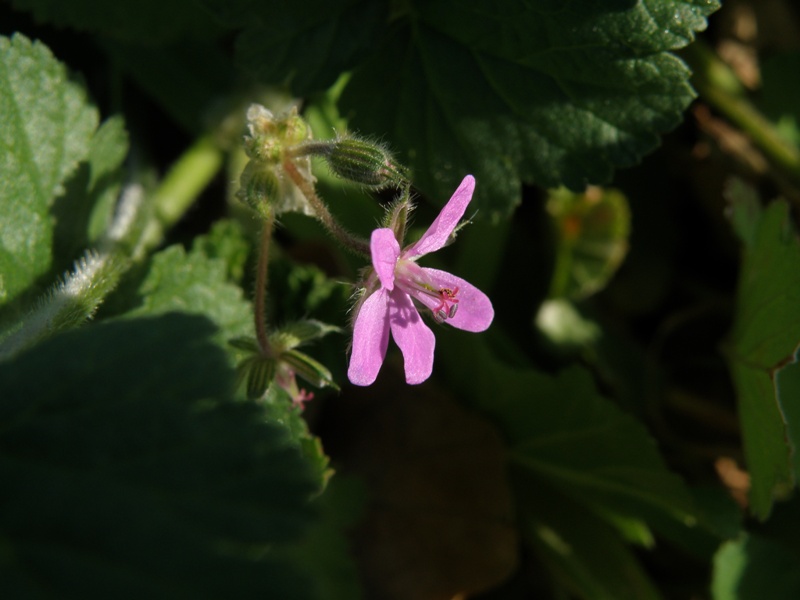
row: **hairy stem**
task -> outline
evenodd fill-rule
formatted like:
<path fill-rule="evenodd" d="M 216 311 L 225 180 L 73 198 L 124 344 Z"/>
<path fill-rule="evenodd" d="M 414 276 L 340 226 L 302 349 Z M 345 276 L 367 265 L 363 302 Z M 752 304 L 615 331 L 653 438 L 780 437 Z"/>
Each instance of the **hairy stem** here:
<path fill-rule="evenodd" d="M 273 212 L 269 210 L 269 215 L 264 221 L 260 238 L 259 252 L 255 286 L 254 313 L 256 337 L 262 352 L 266 356 L 270 355 L 271 347 L 268 337 L 266 326 L 266 298 L 268 278 L 269 250 L 275 221 Z"/>
<path fill-rule="evenodd" d="M 351 233 L 337 222 L 324 203 L 317 194 L 314 188 L 302 175 L 292 161 L 288 160 L 282 163 L 285 171 L 311 204 L 319 220 L 334 237 L 346 248 L 352 252 L 367 258 L 371 257 L 369 242 Z"/>

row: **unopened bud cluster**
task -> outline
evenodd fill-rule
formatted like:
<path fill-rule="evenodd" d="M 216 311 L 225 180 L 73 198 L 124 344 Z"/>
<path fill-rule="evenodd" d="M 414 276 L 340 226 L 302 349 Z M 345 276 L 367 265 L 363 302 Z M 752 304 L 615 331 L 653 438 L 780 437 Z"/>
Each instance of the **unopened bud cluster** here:
<path fill-rule="evenodd" d="M 313 216 L 314 212 L 307 200 L 287 179 L 284 169 L 287 161 L 291 161 L 299 175 L 310 183 L 314 182 L 309 157 L 297 154 L 297 148 L 309 142 L 311 138 L 311 129 L 295 108 L 283 115 L 277 116 L 261 105 L 252 104 L 247 112 L 247 133 L 244 138 L 244 151 L 250 159 L 240 177 L 239 199 L 264 217 L 271 213 L 298 212 Z"/>
<path fill-rule="evenodd" d="M 272 333 L 269 338 L 270 346 L 268 350 L 263 349 L 256 339 L 247 337 L 234 338 L 228 342 L 235 348 L 245 352 L 246 356 L 238 366 L 238 379 L 246 383 L 247 396 L 253 399 L 262 398 L 273 381 L 296 397 L 306 393 L 297 387 L 295 375 L 317 387 L 330 387 L 338 389 L 329 370 L 323 365 L 298 349 L 296 347 L 340 329 L 314 320 L 303 320 L 288 324 Z"/>
<path fill-rule="evenodd" d="M 244 139 L 244 150 L 251 159 L 276 165 L 283 161 L 288 149 L 312 138 L 310 128 L 303 118 L 298 115 L 295 107 L 286 115 L 275 117 L 271 111 L 260 105 L 252 104 L 247 111 L 248 133 Z"/>

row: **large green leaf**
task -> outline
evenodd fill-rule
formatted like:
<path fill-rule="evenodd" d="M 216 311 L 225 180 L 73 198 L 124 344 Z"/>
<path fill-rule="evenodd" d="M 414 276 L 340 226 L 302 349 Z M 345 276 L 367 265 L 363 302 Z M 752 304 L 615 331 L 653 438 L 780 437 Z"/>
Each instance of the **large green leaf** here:
<path fill-rule="evenodd" d="M 343 71 L 351 69 L 376 43 L 388 12 L 388 3 L 374 0 L 313 0 L 305 3 L 267 3 L 256 5 L 255 9 L 246 13 L 246 26 L 237 41 L 237 61 L 265 82 L 275 84 L 289 82 L 293 94 L 304 95 L 325 89 L 333 84 Z M 227 2 L 224 10 L 229 11 L 231 3 Z M 213 0 L 205 0 L 213 5 Z"/>
<path fill-rule="evenodd" d="M 800 455 L 797 451 L 800 446 L 800 356 L 795 355 L 795 361 L 779 370 L 774 378 L 777 397 L 787 423 L 788 436 L 793 449 L 791 456 L 795 481 L 800 480 Z"/>
<path fill-rule="evenodd" d="M 367 494 L 361 481 L 336 475 L 323 494 L 314 499 L 314 506 L 320 511 L 320 517 L 314 524 L 305 538 L 296 546 L 290 549 L 291 555 L 312 573 L 317 595 L 320 600 L 361 600 L 362 596 L 359 575 L 352 557 L 352 550 L 348 534 L 358 523 L 363 514 Z"/>
<path fill-rule="evenodd" d="M 788 205 L 783 201 L 776 201 L 762 211 L 751 197 L 737 195 L 733 200 L 732 217 L 745 244 L 734 323 L 728 346 L 728 356 L 737 391 L 747 466 L 751 476 L 750 502 L 753 513 L 763 519 L 769 514 L 775 496 L 785 495 L 794 483 L 791 463 L 792 447 L 787 437 L 785 408 L 791 409 L 797 398 L 778 399 L 774 380 L 781 368 L 792 361 L 800 342 L 800 263 L 800 242 L 792 225 Z M 793 432 L 800 426 L 797 422 L 791 422 Z M 796 421 L 798 412 L 793 409 L 791 416 Z"/>
<path fill-rule="evenodd" d="M 372 135 L 386 136 L 389 143 L 400 148 L 415 171 L 414 181 L 443 205 L 465 173 L 473 173 L 478 181 L 477 205 L 493 215 L 506 214 L 519 202 L 521 180 L 545 186 L 565 185 L 578 191 L 588 183 L 608 182 L 615 167 L 633 165 L 658 144 L 658 134 L 676 126 L 693 95 L 685 65 L 667 52 L 690 43 L 695 31 L 705 28 L 705 17 L 719 6 L 715 0 L 622 0 L 613 2 L 536 0 L 501 4 L 487 0 L 465 3 L 452 0 L 416 2 L 385 37 L 380 48 L 355 71 L 341 99 L 353 126 Z"/>
<path fill-rule="evenodd" d="M 204 41 L 186 40 L 166 46 L 141 45 L 140 40 L 126 41 L 102 39 L 102 47 L 117 66 L 151 97 L 180 125 L 188 132 L 197 135 L 207 132 L 209 126 L 214 120 L 224 116 L 233 109 L 219 98 L 233 89 L 236 72 L 226 52 L 217 45 Z M 241 122 L 233 121 L 228 127 L 234 131 L 224 131 L 238 142 L 243 124 L 245 108 L 240 108 Z M 159 139 L 159 132 L 153 132 L 155 141 Z"/>
<path fill-rule="evenodd" d="M 573 366 L 554 378 L 531 369 L 513 367 L 488 350 L 484 339 L 460 337 L 457 343 L 451 338 L 458 333 L 446 332 L 440 353 L 470 398 L 499 424 L 510 446 L 509 455 L 513 464 L 536 477 L 546 479 L 567 494 L 597 509 L 631 517 L 647 514 L 637 508 L 657 509 L 683 522 L 691 523 L 695 512 L 689 492 L 679 477 L 668 470 L 654 442 L 642 424 L 596 392 L 592 379 L 585 370 Z"/>
<path fill-rule="evenodd" d="M 233 373 L 222 350 L 209 340 L 214 331 L 207 319 L 179 315 L 95 325 L 56 337 L 0 367 L 0 416 L 4 425 L 0 437 L 0 529 L 3 533 L 3 557 L 0 561 L 0 596 L 11 598 L 174 598 L 179 597 L 306 598 L 304 582 L 290 566 L 269 551 L 298 539 L 310 517 L 307 499 L 315 487 L 307 466 L 280 427 L 266 424 L 260 406 L 231 400 Z"/>
<path fill-rule="evenodd" d="M 505 360 L 501 348 L 488 349 L 485 338 L 467 336 L 461 332 L 440 332 L 436 359 L 445 362 L 456 385 L 474 405 L 498 424 L 506 440 L 518 510 L 528 542 L 561 585 L 584 598 L 660 598 L 658 592 L 632 552 L 625 547 L 629 541 L 648 546 L 654 539 L 649 529 L 653 517 L 687 530 L 697 528 L 698 517 L 691 494 L 679 477 L 669 471 L 654 442 L 640 422 L 597 393 L 589 373 L 574 366 L 555 378 L 522 366 Z"/>
<path fill-rule="evenodd" d="M 98 119 L 97 111 L 88 104 L 83 87 L 70 79 L 65 67 L 55 59 L 45 46 L 18 34 L 9 39 L 0 36 L 0 212 L 4 216 L 0 221 L 0 305 L 12 300 L 50 269 L 53 229 L 53 222 L 48 212 L 56 197 L 64 192 L 64 184 L 80 161 L 86 157 Z"/>

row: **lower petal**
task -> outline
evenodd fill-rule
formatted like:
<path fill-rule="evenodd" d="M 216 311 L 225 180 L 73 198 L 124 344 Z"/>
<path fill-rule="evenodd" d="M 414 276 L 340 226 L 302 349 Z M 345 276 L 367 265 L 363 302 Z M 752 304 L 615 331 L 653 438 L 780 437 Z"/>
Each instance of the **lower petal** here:
<path fill-rule="evenodd" d="M 353 342 L 348 371 L 348 378 L 353 384 L 361 386 L 371 385 L 376 379 L 381 366 L 385 358 L 389 340 L 389 292 L 382 288 L 368 297 L 362 304 L 356 317 L 353 334 Z"/>
<path fill-rule="evenodd" d="M 486 330 L 493 320 L 494 312 L 490 299 L 480 290 L 466 281 L 447 272 L 429 268 L 422 268 L 438 288 L 459 289 L 456 297 L 458 301 L 458 307 L 454 316 L 446 319 L 446 323 L 454 327 L 471 332 L 480 332 Z M 420 296 L 418 299 L 434 311 L 439 302 L 435 298 Z"/>
<path fill-rule="evenodd" d="M 418 384 L 428 379 L 432 373 L 435 343 L 435 338 L 433 333 L 423 321 L 408 295 L 397 288 L 391 294 L 389 317 L 392 335 L 403 353 L 406 379 L 408 384 Z"/>

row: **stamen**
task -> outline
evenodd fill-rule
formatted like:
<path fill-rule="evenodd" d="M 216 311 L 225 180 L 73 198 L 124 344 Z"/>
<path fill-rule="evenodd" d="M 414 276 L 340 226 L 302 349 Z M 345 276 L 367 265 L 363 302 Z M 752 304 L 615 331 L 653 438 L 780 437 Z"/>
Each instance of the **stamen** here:
<path fill-rule="evenodd" d="M 425 272 L 426 271 L 411 260 L 399 259 L 395 268 L 395 285 L 421 303 L 430 307 L 432 298 L 435 304 L 431 309 L 432 316 L 436 322 L 442 323 L 449 318 L 453 318 L 457 313 L 459 298 L 458 299 L 459 288 L 438 287 Z"/>
<path fill-rule="evenodd" d="M 435 320 L 440 323 L 444 322 L 448 318 L 453 318 L 457 311 L 459 299 L 456 296 L 460 288 L 457 287 L 453 289 L 447 288 L 440 288 L 437 295 L 440 301 L 438 305 L 432 310 Z"/>

